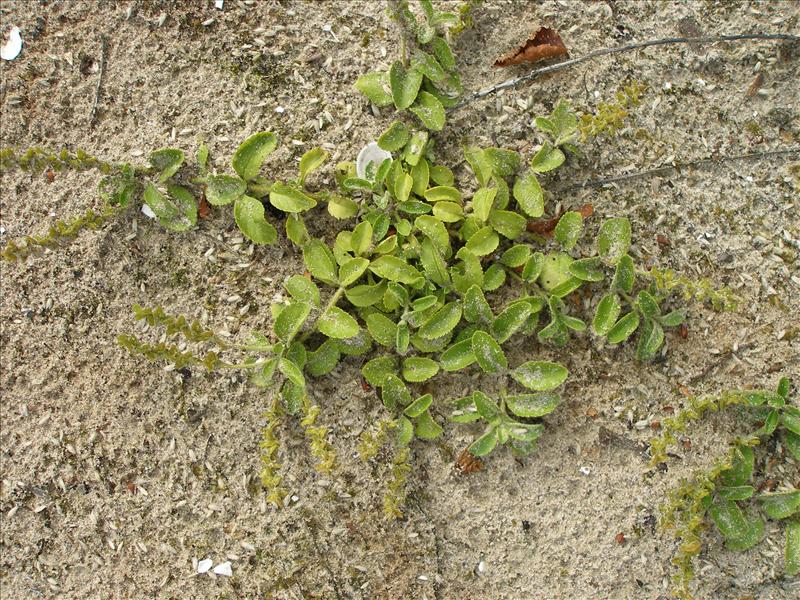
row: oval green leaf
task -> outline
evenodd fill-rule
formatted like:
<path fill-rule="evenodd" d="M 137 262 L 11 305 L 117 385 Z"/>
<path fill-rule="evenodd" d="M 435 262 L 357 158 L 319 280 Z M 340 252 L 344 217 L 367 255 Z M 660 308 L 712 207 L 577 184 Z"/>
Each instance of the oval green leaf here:
<path fill-rule="evenodd" d="M 256 177 L 268 155 L 274 150 L 277 145 L 277 138 L 272 132 L 260 132 L 251 136 L 240 145 L 232 157 L 232 166 L 236 173 L 244 180 L 248 181 Z"/>
<path fill-rule="evenodd" d="M 511 371 L 511 376 L 518 382 L 527 388 L 536 391 L 548 391 L 554 389 L 564 383 L 568 375 L 568 370 L 560 364 L 546 361 L 532 361 L 524 363 Z"/>

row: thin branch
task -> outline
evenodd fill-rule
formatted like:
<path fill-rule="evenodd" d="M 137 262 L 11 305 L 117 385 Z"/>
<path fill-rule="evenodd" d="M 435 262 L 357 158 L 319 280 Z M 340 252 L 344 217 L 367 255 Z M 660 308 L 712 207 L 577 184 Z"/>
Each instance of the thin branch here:
<path fill-rule="evenodd" d="M 672 172 L 679 172 L 684 169 L 703 168 L 729 162 L 758 159 L 782 156 L 800 155 L 800 145 L 789 149 L 761 152 L 757 152 L 731 156 L 720 156 L 700 159 L 684 163 L 675 163 L 632 173 L 599 179 L 588 179 L 582 182 L 563 187 L 557 187 L 552 191 L 560 193 L 579 189 L 596 188 L 611 184 L 657 176 L 665 175 Z"/>
<path fill-rule="evenodd" d="M 505 89 L 511 88 L 544 75 L 568 68 L 599 57 L 657 46 L 692 43 L 693 44 L 706 44 L 730 41 L 753 40 L 775 40 L 800 42 L 800 36 L 788 34 L 739 34 L 733 35 L 691 37 L 677 37 L 646 41 L 610 48 L 598 49 L 579 57 L 537 69 L 525 75 L 505 81 L 490 88 L 472 94 L 448 111 L 454 111 L 476 100 Z"/>
<path fill-rule="evenodd" d="M 96 120 L 97 111 L 104 74 L 106 66 L 107 40 L 106 37 L 101 35 L 101 55 L 99 69 L 99 73 L 95 93 L 94 101 L 90 112 L 89 125 L 90 129 L 93 128 Z"/>

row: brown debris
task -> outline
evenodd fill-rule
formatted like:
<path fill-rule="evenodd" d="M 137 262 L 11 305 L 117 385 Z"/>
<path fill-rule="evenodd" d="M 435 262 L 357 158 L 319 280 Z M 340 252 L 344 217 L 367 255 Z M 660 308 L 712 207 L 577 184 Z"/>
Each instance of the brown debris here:
<path fill-rule="evenodd" d="M 553 235 L 553 232 L 558 222 L 563 214 L 563 212 L 552 219 L 547 219 L 542 221 L 530 222 L 528 223 L 527 230 L 532 233 L 536 233 L 548 237 Z M 587 218 L 593 214 L 593 204 L 585 204 L 575 209 L 583 218 Z"/>
<path fill-rule="evenodd" d="M 205 194 L 201 194 L 198 207 L 198 215 L 200 219 L 207 219 L 210 214 L 210 206 L 206 199 Z"/>
<path fill-rule="evenodd" d="M 748 89 L 746 95 L 747 98 L 750 98 L 756 95 L 761 87 L 763 86 L 765 79 L 763 72 L 759 72 L 756 76 L 754 80 Z"/>
<path fill-rule="evenodd" d="M 554 29 L 546 28 L 540 28 L 535 34 L 531 35 L 525 43 L 501 56 L 494 63 L 494 67 L 506 67 L 526 62 L 532 63 L 550 59 L 568 57 L 569 54 L 559 35 Z"/>
<path fill-rule="evenodd" d="M 484 466 L 484 462 L 479 458 L 475 457 L 472 453 L 469 452 L 468 448 L 464 448 L 460 453 L 456 461 L 456 465 L 459 471 L 463 474 L 467 474 L 476 472 L 482 470 Z"/>

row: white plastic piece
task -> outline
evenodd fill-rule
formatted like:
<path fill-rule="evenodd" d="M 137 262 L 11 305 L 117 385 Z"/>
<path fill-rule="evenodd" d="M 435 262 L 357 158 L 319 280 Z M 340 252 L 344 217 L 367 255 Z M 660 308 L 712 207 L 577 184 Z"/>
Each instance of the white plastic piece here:
<path fill-rule="evenodd" d="M 218 10 L 223 10 L 224 0 L 215 0 L 215 8 L 220 9 Z"/>
<path fill-rule="evenodd" d="M 19 27 L 14 26 L 10 32 L 7 40 L 0 49 L 0 58 L 10 61 L 15 59 L 20 54 L 22 47 L 22 40 Z"/>
<path fill-rule="evenodd" d="M 207 572 L 211 569 L 213 562 L 211 558 L 205 558 L 207 559 L 200 560 L 197 565 L 197 573 L 202 574 Z"/>
<path fill-rule="evenodd" d="M 374 163 L 376 169 L 386 159 L 392 159 L 392 155 L 378 146 L 377 142 L 371 142 L 362 149 L 357 156 L 356 165 L 357 176 L 360 178 L 366 178 L 366 168 L 370 162 Z"/>
<path fill-rule="evenodd" d="M 213 573 L 217 575 L 229 577 L 233 575 L 232 571 L 232 567 L 230 561 L 226 561 L 226 562 L 219 564 L 213 569 Z"/>
<path fill-rule="evenodd" d="M 151 219 L 155 219 L 156 217 L 155 213 L 152 210 L 147 204 L 143 204 L 141 210 L 141 212 Z"/>

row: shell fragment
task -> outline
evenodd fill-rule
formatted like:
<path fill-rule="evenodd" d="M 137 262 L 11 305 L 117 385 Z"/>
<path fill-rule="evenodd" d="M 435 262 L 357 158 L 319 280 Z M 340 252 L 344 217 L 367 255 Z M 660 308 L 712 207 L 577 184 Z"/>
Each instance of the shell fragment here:
<path fill-rule="evenodd" d="M 14 26 L 9 33 L 7 41 L 0 48 L 0 58 L 10 61 L 16 58 L 20 54 L 22 47 L 22 40 L 19 27 Z"/>

